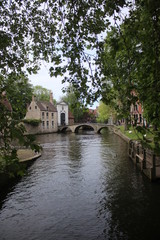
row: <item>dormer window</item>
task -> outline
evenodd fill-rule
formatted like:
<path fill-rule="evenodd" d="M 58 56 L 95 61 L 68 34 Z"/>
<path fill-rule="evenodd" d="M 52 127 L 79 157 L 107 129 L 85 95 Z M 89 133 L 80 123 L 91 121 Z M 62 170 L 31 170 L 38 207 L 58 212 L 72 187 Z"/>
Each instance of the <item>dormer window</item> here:
<path fill-rule="evenodd" d="M 47 110 L 48 112 L 49 108 L 47 105 Z"/>

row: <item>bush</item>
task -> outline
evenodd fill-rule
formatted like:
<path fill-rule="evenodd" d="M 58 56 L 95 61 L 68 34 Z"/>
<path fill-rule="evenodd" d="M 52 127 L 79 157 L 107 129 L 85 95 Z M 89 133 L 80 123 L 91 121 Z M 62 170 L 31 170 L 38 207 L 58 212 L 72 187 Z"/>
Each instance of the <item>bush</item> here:
<path fill-rule="evenodd" d="M 33 126 L 38 126 L 41 122 L 41 120 L 39 119 L 24 119 L 23 122 L 29 124 Z"/>

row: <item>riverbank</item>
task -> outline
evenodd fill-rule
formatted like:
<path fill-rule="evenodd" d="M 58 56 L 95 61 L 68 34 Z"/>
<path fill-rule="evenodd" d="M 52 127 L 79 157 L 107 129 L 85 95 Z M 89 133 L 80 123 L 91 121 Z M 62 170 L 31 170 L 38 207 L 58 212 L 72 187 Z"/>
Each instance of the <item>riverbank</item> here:
<path fill-rule="evenodd" d="M 16 177 L 13 173 L 12 175 L 12 170 L 11 172 L 5 171 L 7 172 L 1 172 L 0 175 L 0 189 L 4 190 L 3 189 L 4 187 L 9 186 L 11 185 L 21 177 L 21 175 L 23 175 L 28 166 L 35 160 L 41 156 L 41 153 L 38 153 L 30 149 L 19 149 L 18 151 L 17 149 L 17 154 L 19 161 L 19 170 Z M 14 173 L 14 168 L 13 171 Z"/>
<path fill-rule="evenodd" d="M 151 181 L 160 180 L 160 155 L 155 153 L 154 150 L 150 149 L 146 147 L 142 146 L 141 142 L 137 140 L 132 140 L 134 139 L 130 138 L 124 134 L 123 134 L 119 128 L 115 126 L 114 129 L 114 133 L 121 137 L 124 140 L 128 143 L 128 151 L 129 157 L 134 163 L 141 172 Z"/>
<path fill-rule="evenodd" d="M 17 151 L 18 159 L 19 157 L 19 162 L 25 162 L 32 161 L 40 157 L 41 155 L 41 153 L 36 152 L 30 149 L 20 149 Z"/>

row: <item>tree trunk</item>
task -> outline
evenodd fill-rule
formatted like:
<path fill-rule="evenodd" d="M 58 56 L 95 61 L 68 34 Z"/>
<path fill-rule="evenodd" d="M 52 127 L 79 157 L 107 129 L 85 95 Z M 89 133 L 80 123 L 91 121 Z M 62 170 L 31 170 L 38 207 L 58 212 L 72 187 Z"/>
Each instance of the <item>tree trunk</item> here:
<path fill-rule="evenodd" d="M 124 121 L 124 130 L 127 131 L 128 129 L 128 118 L 125 118 Z"/>

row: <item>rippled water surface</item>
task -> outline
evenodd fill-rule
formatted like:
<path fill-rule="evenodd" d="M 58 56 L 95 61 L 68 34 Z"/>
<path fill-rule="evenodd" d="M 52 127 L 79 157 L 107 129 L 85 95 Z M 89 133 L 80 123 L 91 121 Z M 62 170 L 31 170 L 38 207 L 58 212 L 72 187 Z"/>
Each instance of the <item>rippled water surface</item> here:
<path fill-rule="evenodd" d="M 160 238 L 160 186 L 158 183 L 152 184 L 139 172 L 128 158 L 127 153 L 127 144 L 117 136 L 110 132 L 106 131 L 101 135 L 89 133 L 87 134 L 54 134 L 39 136 L 38 141 L 43 145 L 43 153 L 42 157 L 36 160 L 28 170 L 28 174 L 17 184 L 10 190 L 1 204 L 0 215 L 0 239 L 7 240 L 73 240 L 134 239 L 141 240 L 146 239 L 155 240 Z"/>

